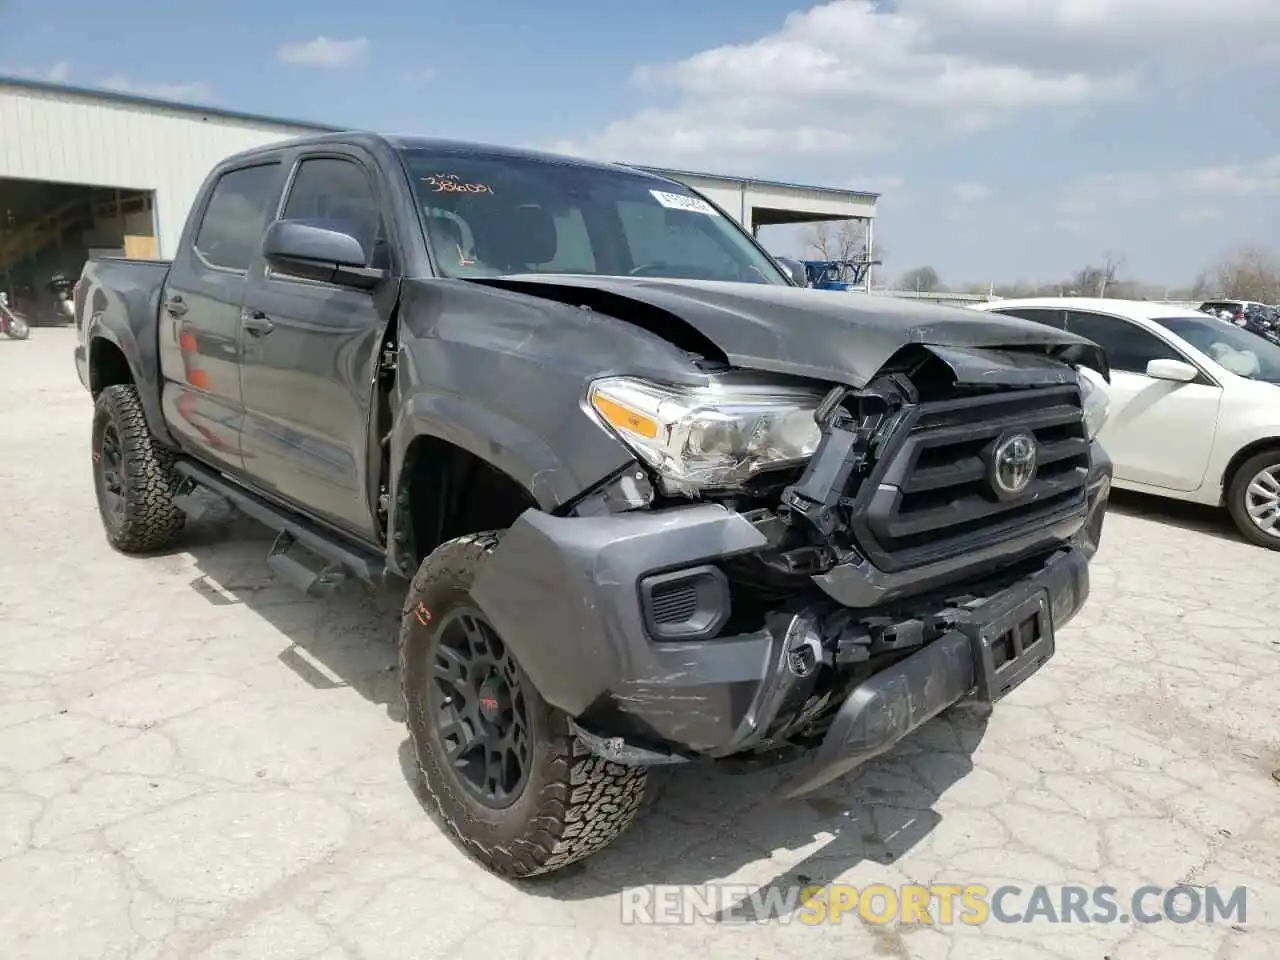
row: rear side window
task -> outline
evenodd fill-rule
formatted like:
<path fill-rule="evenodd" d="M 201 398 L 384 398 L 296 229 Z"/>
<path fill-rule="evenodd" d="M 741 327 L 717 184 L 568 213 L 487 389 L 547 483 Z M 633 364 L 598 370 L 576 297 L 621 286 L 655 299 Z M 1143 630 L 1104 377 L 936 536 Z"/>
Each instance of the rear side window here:
<path fill-rule="evenodd" d="M 241 272 L 247 271 L 259 250 L 265 226 L 268 207 L 274 193 L 279 164 L 271 163 L 229 171 L 218 179 L 204 213 L 194 244 L 195 252 L 208 266 Z"/>
<path fill-rule="evenodd" d="M 1067 330 L 1093 341 L 1105 349 L 1109 364 L 1113 370 L 1145 374 L 1148 362 L 1157 359 L 1184 360 L 1177 351 L 1158 337 L 1125 320 L 1093 313 L 1073 310 L 1067 313 Z"/>

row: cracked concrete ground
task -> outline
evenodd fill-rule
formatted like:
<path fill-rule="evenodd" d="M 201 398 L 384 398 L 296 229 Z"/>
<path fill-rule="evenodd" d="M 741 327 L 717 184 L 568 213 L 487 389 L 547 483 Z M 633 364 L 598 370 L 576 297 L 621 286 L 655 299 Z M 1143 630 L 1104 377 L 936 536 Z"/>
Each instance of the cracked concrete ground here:
<path fill-rule="evenodd" d="M 0 951 L 5 960 L 230 958 L 402 960 L 475 956 L 571 958 L 916 958 L 920 960 L 1264 958 L 1280 956 L 1280 763 L 1280 556 L 1242 544 L 1218 517 L 1127 498 L 1111 513 L 1087 611 L 1060 635 L 1058 656 L 989 716 L 955 710 L 864 771 L 802 802 L 767 803 L 777 772 L 728 775 L 687 768 L 656 777 L 648 814 L 608 852 L 560 877 L 518 886 L 492 878 L 462 856 L 424 813 L 412 790 L 391 648 L 397 599 L 356 588 L 313 602 L 276 583 L 263 562 L 270 536 L 247 520 L 219 517 L 196 528 L 181 552 L 144 560 L 114 555 L 101 536 L 88 470 L 89 399 L 74 379 L 69 331 L 37 329 L 26 344 L 0 340 Z M 619 891 L 644 883 L 1014 883 L 1249 887 L 1248 922 L 872 927 L 849 915 L 838 927 L 782 923 L 623 927 Z"/>

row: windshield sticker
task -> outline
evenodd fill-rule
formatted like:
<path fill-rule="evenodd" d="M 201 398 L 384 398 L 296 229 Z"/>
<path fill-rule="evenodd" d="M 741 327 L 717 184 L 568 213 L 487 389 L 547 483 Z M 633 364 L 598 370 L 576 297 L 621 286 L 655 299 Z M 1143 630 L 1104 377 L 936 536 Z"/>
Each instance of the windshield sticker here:
<path fill-rule="evenodd" d="M 665 208 L 701 213 L 712 216 L 719 216 L 718 211 L 707 202 L 697 197 L 655 190 L 650 190 L 651 195 Z"/>
<path fill-rule="evenodd" d="M 489 185 L 481 183 L 465 182 L 458 176 L 454 174 L 438 174 L 420 178 L 423 182 L 433 187 L 433 192 L 439 193 L 446 192 L 493 195 L 494 191 Z"/>

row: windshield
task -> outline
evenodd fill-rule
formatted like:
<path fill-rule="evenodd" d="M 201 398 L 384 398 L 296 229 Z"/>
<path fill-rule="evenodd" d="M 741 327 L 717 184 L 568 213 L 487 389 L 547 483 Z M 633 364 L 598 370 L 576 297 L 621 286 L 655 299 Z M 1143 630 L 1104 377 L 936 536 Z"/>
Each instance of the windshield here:
<path fill-rule="evenodd" d="M 783 274 L 736 224 L 684 186 L 640 174 L 544 160 L 409 149 L 402 151 L 421 207 L 431 249 L 442 273 L 453 278 L 480 278 L 522 273 L 577 274 L 695 279 L 789 285 Z"/>
<path fill-rule="evenodd" d="M 1172 332 L 1231 372 L 1252 379 L 1280 383 L 1280 347 L 1259 335 L 1229 322 L 1197 316 L 1178 316 L 1174 317 L 1156 318 L 1155 322 Z"/>

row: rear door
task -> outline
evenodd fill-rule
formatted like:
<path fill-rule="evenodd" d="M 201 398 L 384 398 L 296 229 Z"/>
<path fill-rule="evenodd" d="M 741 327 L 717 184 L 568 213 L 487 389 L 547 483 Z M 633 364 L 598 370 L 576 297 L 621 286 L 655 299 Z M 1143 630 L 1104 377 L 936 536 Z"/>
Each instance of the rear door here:
<path fill-rule="evenodd" d="M 202 460 L 232 473 L 242 473 L 241 432 L 243 413 L 238 347 L 240 312 L 249 269 L 256 257 L 270 209 L 278 194 L 283 168 L 279 162 L 258 162 L 222 172 L 195 212 L 199 223 L 185 235 L 162 292 L 159 308 L 159 357 L 164 380 L 162 399 L 170 428 L 185 447 Z"/>
<path fill-rule="evenodd" d="M 389 279 L 372 291 L 279 275 L 262 262 L 255 265 L 240 317 L 241 376 L 246 420 L 243 435 L 244 464 L 254 483 L 268 493 L 368 541 L 376 542 L 376 504 L 379 491 L 370 486 L 370 459 L 376 452 L 369 439 L 372 389 L 383 333 L 396 301 L 400 259 L 389 238 L 387 205 L 373 159 L 358 149 L 326 147 L 324 151 L 300 154 L 280 205 L 279 216 L 356 235 L 370 255 L 370 265 L 389 269 Z"/>
<path fill-rule="evenodd" d="M 1146 374 L 1147 363 L 1155 359 L 1171 359 L 1197 365 L 1170 343 L 1129 320 L 1092 311 L 1068 310 L 1066 314 L 1067 330 L 1092 340 L 1105 349 L 1111 369 L 1111 412 L 1098 438 L 1113 460 L 1116 478 L 1177 491 L 1195 491 L 1203 482 L 1214 439 L 1222 390 L 1207 374 L 1189 384 L 1155 379 Z"/>

